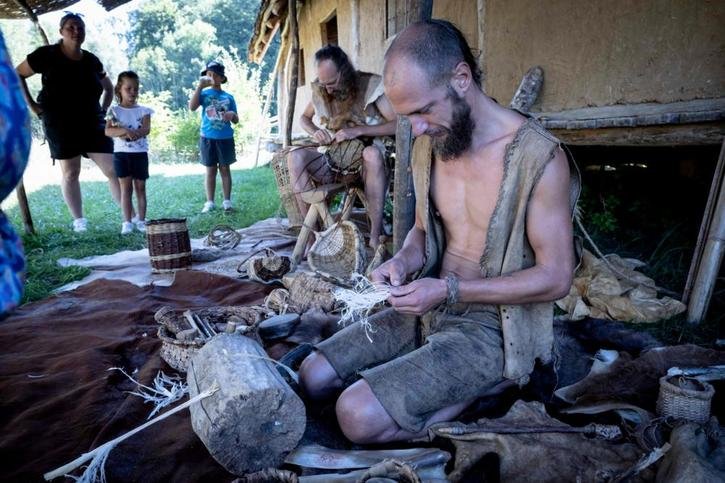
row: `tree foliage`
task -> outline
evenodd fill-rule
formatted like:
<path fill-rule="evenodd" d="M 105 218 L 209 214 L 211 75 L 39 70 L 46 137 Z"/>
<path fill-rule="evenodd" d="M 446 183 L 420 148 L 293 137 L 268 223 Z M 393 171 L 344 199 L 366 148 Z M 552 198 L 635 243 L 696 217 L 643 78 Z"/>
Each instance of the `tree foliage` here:
<path fill-rule="evenodd" d="M 130 17 L 130 29 L 127 36 L 130 52 L 130 66 L 141 75 L 144 88 L 153 92 L 169 91 L 171 108 L 182 109 L 188 100 L 189 90 L 193 88 L 203 67 L 208 61 L 223 58 L 246 59 L 247 47 L 253 31 L 254 23 L 259 6 L 259 0 L 147 0 Z M 262 78 L 268 77 L 270 68 L 262 66 L 261 71 Z M 259 68 L 255 66 L 248 69 L 250 75 Z"/>

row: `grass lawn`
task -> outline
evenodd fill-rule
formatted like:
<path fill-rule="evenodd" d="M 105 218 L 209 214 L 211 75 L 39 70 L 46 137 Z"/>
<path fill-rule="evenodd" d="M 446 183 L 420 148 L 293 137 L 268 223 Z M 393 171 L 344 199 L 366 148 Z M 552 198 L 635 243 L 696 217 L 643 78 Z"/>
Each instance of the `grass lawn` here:
<path fill-rule="evenodd" d="M 133 250 L 146 247 L 146 235 L 135 231 L 132 235 L 120 235 L 121 219 L 120 208 L 113 202 L 106 182 L 81 182 L 84 213 L 89 222 L 89 231 L 77 235 L 71 229 L 71 216 L 64 204 L 59 185 L 48 185 L 28 195 L 36 235 L 23 235 L 27 261 L 27 279 L 23 303 L 48 297 L 55 288 L 85 276 L 91 271 L 83 267 L 59 267 L 57 260 L 64 257 L 79 258 L 94 255 L 109 254 L 128 249 Z M 275 216 L 281 207 L 272 169 L 266 166 L 247 170 L 232 170 L 233 184 L 232 198 L 235 209 L 227 214 L 221 208 L 207 214 L 199 213 L 205 201 L 203 175 L 170 176 L 154 175 L 147 182 L 148 211 L 147 220 L 163 218 L 186 218 L 190 236 L 194 238 L 206 235 L 215 224 L 226 224 L 238 229 L 248 226 L 259 220 Z M 23 233 L 21 217 L 16 206 L 6 212 L 19 233 Z M 221 207 L 221 182 L 218 177 L 216 204 Z M 173 172 L 172 165 L 167 172 Z"/>

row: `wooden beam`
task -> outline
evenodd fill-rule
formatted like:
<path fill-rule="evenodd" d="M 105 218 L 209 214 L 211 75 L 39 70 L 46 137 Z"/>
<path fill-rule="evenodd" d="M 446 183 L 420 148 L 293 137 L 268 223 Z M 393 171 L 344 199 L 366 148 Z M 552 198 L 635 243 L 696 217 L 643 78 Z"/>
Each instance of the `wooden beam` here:
<path fill-rule="evenodd" d="M 718 198 L 706 237 L 706 241 L 693 287 L 691 298 L 688 305 L 687 320 L 691 323 L 698 323 L 703 320 L 706 314 L 725 252 L 725 182 L 721 179 L 719 183 L 719 189 Z M 723 141 L 718 163 L 722 164 L 725 157 L 725 141 Z M 713 187 L 717 185 L 714 180 Z"/>
<path fill-rule="evenodd" d="M 24 225 L 25 234 L 34 234 L 35 232 L 26 192 L 24 186 L 23 178 L 21 178 L 16 186 L 15 191 L 22 220 Z M 38 18 L 25 0 L 15 0 L 15 3 L 23 8 L 35 26 L 42 38 L 44 45 L 49 45 L 49 40 L 44 30 L 40 24 Z"/>
<path fill-rule="evenodd" d="M 597 145 L 620 146 L 664 146 L 687 145 L 719 145 L 725 135 L 725 122 L 656 126 L 587 129 L 549 129 L 552 133 L 564 142 L 571 145 Z"/>
<path fill-rule="evenodd" d="M 725 157 L 722 152 L 725 148 L 724 144 L 714 171 L 710 189 L 698 235 L 686 282 L 681 301 L 685 304 L 689 304 L 689 299 L 692 291 L 695 278 L 698 274 L 707 237 L 709 232 L 712 219 L 712 215 L 721 185 L 725 179 Z"/>
<path fill-rule="evenodd" d="M 290 55 L 291 55 L 289 96 L 287 105 L 284 146 L 289 147 L 292 142 L 292 130 L 295 108 L 298 83 L 299 55 L 299 33 L 297 19 L 297 0 L 289 0 L 288 5 L 289 32 L 291 39 Z"/>
<path fill-rule="evenodd" d="M 716 98 L 712 99 L 700 99 L 662 104 L 656 103 L 650 103 L 592 107 L 566 110 L 557 112 L 549 112 L 531 113 L 548 129 L 590 129 L 620 127 L 632 127 L 658 125 L 685 124 L 725 121 L 725 98 Z"/>
<path fill-rule="evenodd" d="M 396 130 L 396 146 L 393 218 L 393 249 L 394 253 L 400 249 L 409 230 L 413 227 L 415 220 L 415 200 L 411 167 L 411 155 L 413 140 L 410 123 L 407 117 L 398 116 L 398 122 Z M 419 0 L 413 4 L 404 17 L 410 23 L 422 20 L 430 20 L 432 15 L 432 0 Z M 406 26 L 401 26 L 395 32 L 401 31 Z"/>
<path fill-rule="evenodd" d="M 393 234 L 393 249 L 396 253 L 401 247 L 409 230 L 413 227 L 415 218 L 415 197 L 413 187 L 413 181 L 411 165 L 411 158 L 413 139 L 410 121 L 406 116 L 399 116 L 396 132 L 396 146 L 394 191 Z"/>
<path fill-rule="evenodd" d="M 485 88 L 487 76 L 485 49 L 485 35 L 486 31 L 485 27 L 486 19 L 486 0 L 477 0 L 477 35 L 478 57 L 478 61 L 482 77 L 482 86 Z"/>

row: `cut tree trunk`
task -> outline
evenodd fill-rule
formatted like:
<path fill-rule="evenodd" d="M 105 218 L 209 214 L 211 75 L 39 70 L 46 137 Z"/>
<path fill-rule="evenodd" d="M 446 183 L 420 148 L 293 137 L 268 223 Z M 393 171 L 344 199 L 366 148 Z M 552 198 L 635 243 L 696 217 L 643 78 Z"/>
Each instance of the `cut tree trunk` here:
<path fill-rule="evenodd" d="M 191 359 L 188 369 L 188 381 L 191 398 L 216 384 L 220 388 L 216 394 L 190 408 L 192 426 L 214 459 L 230 472 L 239 475 L 254 472 L 266 468 L 280 466 L 289 452 L 296 447 L 304 432 L 306 424 L 306 416 L 304 404 L 279 373 L 262 348 L 257 342 L 244 336 L 232 334 L 219 334 L 211 340 Z"/>

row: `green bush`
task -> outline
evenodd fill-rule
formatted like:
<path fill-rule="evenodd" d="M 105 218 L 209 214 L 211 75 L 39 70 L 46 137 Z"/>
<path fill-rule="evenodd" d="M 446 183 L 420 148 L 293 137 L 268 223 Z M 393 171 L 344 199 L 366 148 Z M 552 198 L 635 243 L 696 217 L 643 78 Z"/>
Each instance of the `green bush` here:
<path fill-rule="evenodd" d="M 198 145 L 200 134 L 200 116 L 199 112 L 192 112 L 188 110 L 181 110 L 174 113 L 173 120 L 173 128 L 169 135 L 171 145 L 173 149 L 173 154 L 178 162 L 195 162 L 199 160 L 199 154 Z"/>

